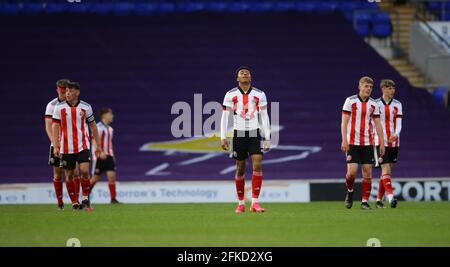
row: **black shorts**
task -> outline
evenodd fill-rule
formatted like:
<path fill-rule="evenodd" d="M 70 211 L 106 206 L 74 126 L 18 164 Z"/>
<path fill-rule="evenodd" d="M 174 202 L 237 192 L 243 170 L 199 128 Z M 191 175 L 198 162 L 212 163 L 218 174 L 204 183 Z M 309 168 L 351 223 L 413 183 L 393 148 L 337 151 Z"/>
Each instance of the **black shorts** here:
<path fill-rule="evenodd" d="M 385 153 L 383 157 L 382 162 L 380 162 L 381 166 L 382 164 L 393 163 L 397 163 L 398 157 L 398 147 L 385 147 Z M 379 157 L 378 155 L 380 155 L 380 148 L 378 145 L 376 151 L 377 153 L 377 157 Z"/>
<path fill-rule="evenodd" d="M 113 157 L 108 155 L 106 159 L 102 160 L 103 159 L 98 158 L 95 163 L 95 167 L 93 173 L 94 174 L 99 175 L 107 171 L 116 171 L 116 167 L 114 158 Z"/>
<path fill-rule="evenodd" d="M 53 146 L 50 146 L 49 155 L 48 163 L 50 166 L 59 167 L 60 167 L 60 158 L 55 156 L 54 154 L 54 150 Z"/>
<path fill-rule="evenodd" d="M 263 154 L 261 147 L 261 143 L 262 139 L 259 130 L 249 131 L 240 131 L 234 130 L 234 133 L 232 143 L 232 148 L 233 152 L 232 155 L 234 159 L 239 160 L 243 160 L 247 159 L 249 155 L 258 154 Z"/>
<path fill-rule="evenodd" d="M 374 164 L 374 147 L 372 146 L 366 146 L 350 145 L 349 148 L 348 152 L 346 154 L 346 159 L 347 163 L 369 164 Z"/>
<path fill-rule="evenodd" d="M 76 163 L 82 163 L 86 162 L 89 163 L 90 161 L 90 152 L 87 148 L 78 153 L 74 154 L 61 154 L 61 166 L 63 169 L 70 170 L 74 170 L 76 166 Z"/>

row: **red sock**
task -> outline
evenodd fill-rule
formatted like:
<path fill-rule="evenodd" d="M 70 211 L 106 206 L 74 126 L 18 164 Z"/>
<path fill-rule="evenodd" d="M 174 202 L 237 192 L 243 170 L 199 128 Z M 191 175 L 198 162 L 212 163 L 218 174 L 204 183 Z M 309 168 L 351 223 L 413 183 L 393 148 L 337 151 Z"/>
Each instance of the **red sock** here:
<path fill-rule="evenodd" d="M 356 179 L 351 179 L 347 174 L 346 176 L 346 187 L 348 191 L 352 191 L 353 189 L 354 184 L 355 180 Z"/>
<path fill-rule="evenodd" d="M 236 189 L 239 201 L 240 200 L 244 200 L 245 190 L 245 181 L 244 176 L 240 177 L 235 176 Z"/>
<path fill-rule="evenodd" d="M 63 205 L 63 187 L 62 180 L 57 181 L 55 178 L 53 181 L 56 197 L 57 197 L 58 205 Z"/>
<path fill-rule="evenodd" d="M 74 182 L 72 181 L 67 181 L 66 179 L 66 186 L 69 196 L 71 200 L 72 204 L 76 204 L 78 201 L 78 200 L 75 195 L 75 193 Z"/>
<path fill-rule="evenodd" d="M 393 190 L 391 180 L 391 176 L 387 174 L 386 174 L 382 176 L 382 181 L 387 195 L 392 194 L 393 194 Z"/>
<path fill-rule="evenodd" d="M 111 199 L 115 199 L 116 197 L 116 186 L 115 181 L 109 181 L 109 185 L 108 183 L 110 193 Z"/>
<path fill-rule="evenodd" d="M 79 199 L 80 185 L 80 180 L 79 176 L 74 176 L 73 181 L 74 185 L 75 195 L 77 200 Z"/>
<path fill-rule="evenodd" d="M 80 182 L 81 182 L 81 184 L 83 196 L 88 196 L 90 192 L 90 183 L 89 179 L 82 178 Z"/>
<path fill-rule="evenodd" d="M 378 192 L 377 195 L 377 200 L 381 200 L 382 201 L 384 196 L 385 190 L 385 189 L 382 177 L 380 179 Z"/>
<path fill-rule="evenodd" d="M 262 172 L 258 172 L 254 171 L 252 177 L 252 198 L 258 198 L 259 196 L 262 184 Z"/>
<path fill-rule="evenodd" d="M 362 181 L 362 200 L 363 202 L 367 202 L 370 196 L 371 190 L 371 186 L 372 186 L 371 182 L 371 178 L 363 178 Z"/>

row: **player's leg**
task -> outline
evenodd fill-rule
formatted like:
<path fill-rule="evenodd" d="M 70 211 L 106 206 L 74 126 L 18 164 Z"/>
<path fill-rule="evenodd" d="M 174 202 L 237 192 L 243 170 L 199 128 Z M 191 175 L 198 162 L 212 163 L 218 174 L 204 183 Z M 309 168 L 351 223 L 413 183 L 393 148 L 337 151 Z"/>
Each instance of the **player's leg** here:
<path fill-rule="evenodd" d="M 368 202 L 371 193 L 372 183 L 371 179 L 372 175 L 372 164 L 362 164 L 362 179 L 361 186 L 362 196 L 362 200 L 361 207 L 364 209 L 370 209 Z"/>
<path fill-rule="evenodd" d="M 345 204 L 346 208 L 350 209 L 352 207 L 353 203 L 354 184 L 357 174 L 358 168 L 358 164 L 356 163 L 347 163 L 347 171 L 345 181 L 346 179 L 345 185 L 346 183 L 346 191 Z"/>
<path fill-rule="evenodd" d="M 62 170 L 60 167 L 52 166 L 53 172 L 53 178 L 54 176 L 53 182 L 56 196 L 58 204 L 58 208 L 59 210 L 63 210 L 64 209 L 63 194 L 63 189 L 62 174 Z"/>
<path fill-rule="evenodd" d="M 244 176 L 245 172 L 246 160 L 244 159 L 242 160 L 236 160 L 236 166 L 235 181 L 236 189 L 238 200 L 238 205 L 236 209 L 236 213 L 241 213 L 245 211 L 245 178 Z"/>
<path fill-rule="evenodd" d="M 233 157 L 236 161 L 236 166 L 235 181 L 236 189 L 238 200 L 238 205 L 235 211 L 237 213 L 241 213 L 245 211 L 245 176 L 244 178 L 246 164 L 246 160 L 248 157 L 247 137 L 241 133 L 235 132 L 232 141 Z"/>
<path fill-rule="evenodd" d="M 382 173 L 381 180 L 385 189 L 388 200 L 391 205 L 394 209 L 397 205 L 397 200 L 394 198 L 392 185 L 391 176 L 393 164 L 391 163 L 387 163 L 382 165 Z"/>
<path fill-rule="evenodd" d="M 376 201 L 376 207 L 379 208 L 384 208 L 383 199 L 384 199 L 385 189 L 385 185 L 384 187 L 382 176 L 380 178 L 379 184 Z M 382 168 L 383 165 L 387 165 L 384 163 L 387 161 L 386 152 L 385 155 L 380 159 L 382 160 L 378 159 L 379 163 L 379 167 Z M 378 145 L 376 148 L 376 157 L 380 158 L 379 157 L 380 153 L 380 148 Z"/>
<path fill-rule="evenodd" d="M 354 185 L 357 174 L 358 169 L 358 165 L 360 161 L 360 157 L 358 149 L 358 147 L 353 145 L 350 145 L 348 150 L 346 154 L 347 170 L 345 178 L 346 191 L 345 204 L 346 208 L 350 209 L 353 205 L 353 201 Z"/>
<path fill-rule="evenodd" d="M 111 204 L 120 204 L 120 203 L 116 198 L 117 194 L 116 193 L 116 172 L 112 170 L 110 170 L 106 172 L 106 173 L 108 180 L 108 185 L 110 193 L 111 200 Z"/>
<path fill-rule="evenodd" d="M 82 206 L 88 211 L 92 211 L 90 204 L 89 197 L 90 189 L 89 170 L 90 158 L 90 154 L 89 150 L 84 150 L 77 154 L 76 153 L 77 161 L 79 164 L 79 168 L 81 176 L 81 180 L 80 180 L 82 191 Z"/>
<path fill-rule="evenodd" d="M 76 159 L 74 154 L 62 154 L 61 159 L 62 167 L 64 170 L 66 181 L 66 188 L 70 198 L 72 205 L 73 210 L 77 210 L 81 208 L 76 197 L 75 193 L 75 189 L 73 180 L 75 167 L 76 163 Z"/>
<path fill-rule="evenodd" d="M 253 212 L 263 212 L 266 210 L 262 208 L 261 208 L 258 200 L 262 185 L 262 155 L 260 154 L 253 154 L 252 156 L 251 154 L 252 164 L 253 173 L 252 176 L 252 203 L 250 209 Z"/>
<path fill-rule="evenodd" d="M 79 201 L 80 185 L 80 175 L 79 166 L 77 162 L 75 168 L 74 173 L 74 177 L 73 179 L 75 191 L 75 195 L 77 199 L 77 201 Z"/>
<path fill-rule="evenodd" d="M 63 193 L 62 169 L 60 166 L 60 158 L 55 156 L 53 150 L 53 146 L 50 147 L 49 158 L 49 164 L 52 168 L 53 178 L 53 183 L 58 205 L 58 210 L 64 210 Z"/>
<path fill-rule="evenodd" d="M 101 178 L 102 173 L 105 171 L 103 162 L 105 160 L 97 159 L 93 161 L 93 167 L 92 176 L 90 180 L 90 191 L 92 191 L 92 190 L 96 184 Z"/>

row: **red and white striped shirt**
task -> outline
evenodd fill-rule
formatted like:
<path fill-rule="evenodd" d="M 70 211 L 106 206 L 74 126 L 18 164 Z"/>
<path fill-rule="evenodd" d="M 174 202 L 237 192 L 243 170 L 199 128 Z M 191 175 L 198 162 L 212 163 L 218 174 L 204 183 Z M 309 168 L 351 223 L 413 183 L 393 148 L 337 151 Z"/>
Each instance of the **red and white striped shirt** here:
<path fill-rule="evenodd" d="M 53 115 L 53 123 L 60 123 L 60 145 L 62 154 L 75 154 L 90 148 L 90 140 L 88 127 L 88 123 L 94 122 L 95 120 L 91 106 L 87 103 L 83 101 L 79 101 L 76 105 L 72 106 L 67 102 L 65 101 L 58 104 L 55 108 Z"/>
<path fill-rule="evenodd" d="M 47 104 L 45 112 L 45 118 L 48 119 L 52 119 L 55 108 L 57 104 L 64 102 L 65 101 L 59 101 L 59 97 L 55 98 Z M 52 142 L 51 145 L 52 146 L 53 146 Z"/>
<path fill-rule="evenodd" d="M 374 99 L 370 98 L 370 97 L 365 101 L 362 100 L 359 95 L 354 95 L 347 98 L 344 104 L 342 113 L 350 116 L 349 121 L 347 127 L 347 140 L 350 145 L 366 146 L 374 144 L 373 135 L 373 125 L 372 121 L 374 117 L 379 117 L 379 111 L 376 107 L 377 105 Z"/>
<path fill-rule="evenodd" d="M 110 156 L 114 156 L 113 148 L 112 144 L 113 134 L 114 131 L 112 127 L 104 124 L 103 122 L 98 122 L 97 125 L 98 130 L 100 138 L 100 145 L 105 154 Z"/>
<path fill-rule="evenodd" d="M 387 104 L 382 98 L 376 100 L 377 105 L 377 109 L 379 109 L 380 115 L 380 121 L 382 126 L 384 138 L 384 143 L 386 147 L 399 147 L 400 143 L 400 134 L 402 126 L 402 116 L 403 114 L 402 105 L 400 101 L 393 99 Z M 394 133 L 398 136 L 397 140 L 392 143 L 387 142 L 393 133 Z M 376 134 L 375 140 L 375 144 L 379 146 L 379 140 Z"/>
<path fill-rule="evenodd" d="M 264 92 L 252 86 L 246 93 L 240 87 L 236 87 L 226 93 L 223 103 L 223 109 L 228 110 L 233 112 L 234 126 L 234 130 L 245 131 L 249 131 L 259 129 L 263 131 L 264 137 L 266 140 L 270 140 L 270 128 L 268 117 L 262 114 L 266 115 L 268 102 Z M 226 135 L 227 125 L 223 125 L 221 128 L 221 139 L 225 139 Z M 260 119 L 260 114 L 261 116 L 261 122 Z"/>

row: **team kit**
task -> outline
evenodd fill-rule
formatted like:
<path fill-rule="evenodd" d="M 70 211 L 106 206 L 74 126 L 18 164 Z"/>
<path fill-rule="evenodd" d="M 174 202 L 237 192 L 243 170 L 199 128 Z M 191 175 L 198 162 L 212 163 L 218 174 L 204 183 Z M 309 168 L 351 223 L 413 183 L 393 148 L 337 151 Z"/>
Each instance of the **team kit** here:
<path fill-rule="evenodd" d="M 111 204 L 120 204 L 116 197 L 116 163 L 113 145 L 114 130 L 111 126 L 114 119 L 113 109 L 107 107 L 101 108 L 98 113 L 99 123 L 95 121 L 94 112 L 90 104 L 80 99 L 81 87 L 79 83 L 60 78 L 56 83 L 57 97 L 48 103 L 45 112 L 45 127 L 50 143 L 49 164 L 52 168 L 54 188 L 57 200 L 58 210 L 64 210 L 63 193 L 63 176 L 73 211 L 84 210 L 93 212 L 89 196 L 95 185 L 103 175 L 107 176 Z M 381 168 L 380 182 L 376 200 L 376 208 L 384 208 L 385 195 L 391 208 L 396 208 L 398 203 L 393 194 L 391 178 L 393 168 L 398 159 L 403 112 L 401 102 L 394 99 L 396 87 L 394 80 L 385 79 L 378 82 L 382 95 L 377 100 L 371 97 L 375 84 L 372 78 L 365 76 L 359 79 L 357 94 L 347 97 L 342 108 L 341 131 L 342 140 L 341 147 L 347 166 L 345 177 L 345 185 L 346 189 L 344 203 L 349 210 L 353 205 L 354 184 L 360 166 L 362 175 L 361 184 L 361 209 L 372 209 L 368 202 L 372 186 L 372 170 L 374 166 Z M 252 71 L 249 67 L 241 66 L 234 72 L 237 86 L 226 93 L 223 102 L 223 109 L 220 126 L 221 148 L 230 153 L 236 164 L 235 181 L 238 205 L 234 211 L 239 214 L 246 211 L 245 194 L 245 182 L 246 160 L 251 161 L 252 175 L 251 181 L 252 195 L 249 211 L 259 213 L 267 211 L 260 204 L 258 200 L 262 187 L 263 174 L 262 167 L 264 153 L 270 150 L 270 122 L 267 109 L 268 101 L 265 92 L 252 86 Z M 233 138 L 227 139 L 228 122 L 232 117 Z"/>

